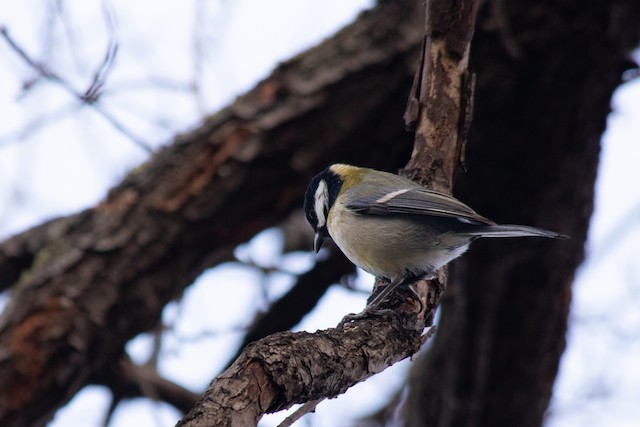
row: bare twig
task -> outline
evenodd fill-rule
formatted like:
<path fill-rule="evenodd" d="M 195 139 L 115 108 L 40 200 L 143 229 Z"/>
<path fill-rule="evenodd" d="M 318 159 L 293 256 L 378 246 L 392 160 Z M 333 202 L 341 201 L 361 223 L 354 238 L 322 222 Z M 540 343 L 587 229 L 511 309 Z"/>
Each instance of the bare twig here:
<path fill-rule="evenodd" d="M 109 425 L 111 421 L 119 403 L 123 400 L 119 397 L 117 397 L 112 393 L 111 403 L 110 401 L 109 407 L 104 417 L 102 424 L 103 427 L 109 427 Z"/>
<path fill-rule="evenodd" d="M 151 146 L 143 140 L 135 135 L 101 106 L 98 101 L 99 95 L 99 91 L 103 84 L 103 79 L 110 68 L 117 51 L 117 44 L 110 43 L 105 59 L 94 77 L 94 80 L 88 89 L 83 94 L 79 91 L 65 79 L 49 69 L 43 64 L 32 58 L 9 33 L 6 27 L 2 26 L 0 29 L 0 34 L 6 40 L 9 45 L 22 59 L 42 77 L 56 83 L 80 101 L 83 105 L 89 105 L 105 119 L 116 129 L 137 145 L 140 148 L 149 153 L 152 152 Z M 24 86 L 30 87 L 34 84 L 32 82 Z"/>
<path fill-rule="evenodd" d="M 126 354 L 109 370 L 94 379 L 94 383 L 108 387 L 112 393 L 114 406 L 123 399 L 139 397 L 145 397 L 154 401 L 162 401 L 171 405 L 183 412 L 188 410 L 198 398 L 198 394 L 192 392 L 160 375 L 155 368 L 147 365 L 135 365 Z"/>
<path fill-rule="evenodd" d="M 112 9 L 107 1 L 102 2 L 103 13 L 109 33 L 109 43 L 103 61 L 95 72 L 91 83 L 89 87 L 85 92 L 83 96 L 86 103 L 91 104 L 97 102 L 100 96 L 107 77 L 112 68 L 117 54 L 119 45 L 116 30 L 115 17 Z"/>
<path fill-rule="evenodd" d="M 316 407 L 320 402 L 325 399 L 317 399 L 315 400 L 309 401 L 304 404 L 293 413 L 285 418 L 277 427 L 289 427 L 303 416 L 307 414 L 315 411 Z"/>
<path fill-rule="evenodd" d="M 102 63 L 96 71 L 95 71 L 93 79 L 89 87 L 83 95 L 84 102 L 88 104 L 92 104 L 98 101 L 101 94 L 101 91 L 105 83 L 106 77 L 113 65 L 118 49 L 118 43 L 112 40 L 110 40 L 105 56 Z"/>

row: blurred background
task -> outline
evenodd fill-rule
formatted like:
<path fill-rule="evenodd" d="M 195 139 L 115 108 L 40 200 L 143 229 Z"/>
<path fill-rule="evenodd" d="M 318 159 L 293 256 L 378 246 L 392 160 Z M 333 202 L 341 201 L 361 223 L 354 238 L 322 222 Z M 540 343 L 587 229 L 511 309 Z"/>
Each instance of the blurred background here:
<path fill-rule="evenodd" d="M 198 125 L 205 116 L 223 107 L 265 77 L 279 63 L 307 49 L 352 21 L 360 11 L 373 6 L 374 1 L 212 0 L 167 1 L 77 0 L 29 0 L 0 4 L 0 63 L 0 240 L 5 239 L 49 219 L 91 207 L 104 198 L 108 190 L 173 137 Z M 640 261 L 640 167 L 640 82 L 630 73 L 613 97 L 602 149 L 596 189 L 595 211 L 590 226 L 586 258 L 575 278 L 567 343 L 545 424 L 550 427 L 595 425 L 635 426 L 640 418 Z M 135 362 L 142 364 L 154 358 L 159 374 L 199 394 L 235 353 L 252 318 L 290 288 L 296 275 L 313 267 L 315 254 L 301 251 L 283 254 L 283 232 L 270 228 L 235 250 L 236 260 L 207 271 L 187 290 L 183 298 L 166 306 L 163 316 L 164 330 L 159 334 L 143 334 L 130 341 L 126 349 Z M 335 399 L 324 402 L 300 424 L 315 426 L 347 426 L 385 406 L 404 384 L 410 362 L 405 360 Z M 295 329 L 313 331 L 335 325 L 344 314 L 361 310 L 374 279 L 361 271 L 351 285 L 333 285 L 317 306 Z M 102 426 L 112 399 L 106 387 L 87 386 L 56 415 L 50 426 Z M 139 425 L 172 426 L 182 415 L 169 405 L 141 397 L 119 403 L 110 422 L 111 427 Z M 93 85 L 99 94 L 99 103 L 80 102 L 77 96 Z M 275 426 L 286 416 L 285 412 L 266 416 L 260 425 Z M 0 310 L 9 298 L 7 290 L 0 295 Z"/>

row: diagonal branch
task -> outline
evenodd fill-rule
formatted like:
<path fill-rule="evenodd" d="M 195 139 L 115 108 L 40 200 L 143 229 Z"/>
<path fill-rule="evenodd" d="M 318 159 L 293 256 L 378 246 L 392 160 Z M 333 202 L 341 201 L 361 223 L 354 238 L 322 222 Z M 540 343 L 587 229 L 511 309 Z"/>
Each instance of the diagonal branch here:
<path fill-rule="evenodd" d="M 125 355 L 118 360 L 113 366 L 103 372 L 99 373 L 97 377 L 92 379 L 92 383 L 104 385 L 111 390 L 115 401 L 130 398 L 145 396 L 154 400 L 162 401 L 170 404 L 179 410 L 185 412 L 189 410 L 200 396 L 179 385 L 160 376 L 154 367 L 147 365 L 136 365 Z"/>
<path fill-rule="evenodd" d="M 409 141 L 395 121 L 377 119 L 400 116 L 411 76 L 407 64 L 413 62 L 420 37 L 420 14 L 416 14 L 414 1 L 386 2 L 320 46 L 282 65 L 250 92 L 188 134 L 181 135 L 112 190 L 104 202 L 69 219 L 65 232 L 49 240 L 41 239 L 36 247 L 18 246 L 16 261 L 0 282 L 12 287 L 11 300 L 0 318 L 0 425 L 43 426 L 73 395 L 122 354 L 125 343 L 139 333 L 155 327 L 165 304 L 177 297 L 206 268 L 229 256 L 231 249 L 264 228 L 278 224 L 299 206 L 306 183 L 317 170 L 338 159 L 390 169 L 398 166 L 410 148 Z M 6 253 L 7 243 L 0 245 L 0 253 Z M 27 231 L 19 240 L 30 241 Z"/>
<path fill-rule="evenodd" d="M 349 387 L 383 370 L 389 366 L 417 352 L 429 335 L 421 336 L 419 331 L 424 324 L 401 325 L 397 317 L 392 315 L 381 318 L 362 320 L 312 334 L 304 332 L 293 333 L 287 332 L 278 333 L 262 339 L 244 351 L 231 367 L 213 381 L 202 398 L 191 411 L 177 426 L 184 427 L 196 427 L 214 425 L 256 425 L 262 414 L 288 408 L 295 404 L 326 397 L 334 397 L 344 392 Z"/>
<path fill-rule="evenodd" d="M 312 402 L 296 414 L 296 418 L 314 409 L 319 400 L 337 396 L 358 382 L 415 353 L 430 334 L 421 336 L 424 327 L 432 324 L 444 287 L 443 278 L 431 281 L 420 280 L 416 287 L 417 294 L 426 303 L 418 305 L 416 301 L 394 298 L 392 314 L 348 323 L 337 328 L 313 333 L 279 333 L 263 339 L 244 351 L 230 367 L 213 381 L 203 397 L 178 425 L 184 427 L 250 425 L 255 425 L 264 413 L 285 409 L 296 403 Z M 424 94 L 418 94 L 416 135 L 413 154 L 407 170 L 418 177 L 434 177 L 428 182 L 450 192 L 454 172 L 459 161 L 465 134 L 461 134 L 460 122 L 469 123 L 467 104 L 469 92 L 463 83 L 467 74 L 468 57 L 477 7 L 476 0 L 465 1 L 455 9 L 447 0 L 427 1 L 426 49 L 419 73 L 427 83 Z"/>

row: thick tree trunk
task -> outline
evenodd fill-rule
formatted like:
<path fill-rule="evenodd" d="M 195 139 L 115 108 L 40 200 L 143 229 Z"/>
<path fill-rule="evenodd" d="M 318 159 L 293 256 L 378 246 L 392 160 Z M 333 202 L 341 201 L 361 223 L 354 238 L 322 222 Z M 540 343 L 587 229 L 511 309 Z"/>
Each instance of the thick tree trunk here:
<path fill-rule="evenodd" d="M 179 423 L 179 427 L 232 426 L 254 425 L 265 412 L 288 408 L 294 403 L 305 403 L 288 421 L 293 421 L 313 410 L 320 401 L 340 394 L 356 383 L 417 352 L 431 334 L 421 335 L 426 326 L 432 326 L 444 287 L 443 273 L 439 280 L 422 280 L 414 284 L 413 295 L 403 298 L 385 300 L 382 309 L 394 313 L 351 320 L 344 325 L 310 334 L 282 332 L 262 339 L 244 350 L 232 365 L 217 377 L 194 407 Z M 464 107 L 470 104 L 469 54 L 477 7 L 477 0 L 466 0 L 453 7 L 448 0 L 428 0 L 422 60 L 418 68 L 411 99 L 406 117 L 417 126 L 411 160 L 404 171 L 444 191 L 451 192 L 454 172 L 461 157 L 460 153 L 465 139 L 470 110 Z M 417 303 L 415 296 L 424 302 Z"/>
<path fill-rule="evenodd" d="M 422 1 L 386 1 L 329 41 L 285 64 L 252 91 L 190 133 L 181 136 L 114 188 L 105 202 L 85 212 L 32 229 L 0 245 L 0 289 L 12 288 L 11 302 L 0 320 L 0 425 L 23 426 L 42 425 L 83 386 L 101 377 L 121 356 L 125 342 L 156 325 L 164 304 L 179 295 L 204 269 L 230 257 L 230 249 L 266 227 L 276 225 L 298 207 L 308 179 L 327 164 L 339 160 L 393 171 L 408 161 L 412 137 L 402 131 L 402 120 L 422 37 Z M 538 241 L 479 242 L 459 267 L 445 295 L 441 327 L 434 348 L 416 373 L 407 409 L 408 425 L 539 425 L 547 403 L 563 345 L 572 274 L 580 260 L 591 208 L 599 138 L 604 126 L 609 100 L 625 65 L 625 53 L 639 41 L 640 11 L 634 0 L 606 2 L 486 2 L 482 9 L 471 56 L 477 75 L 475 115 L 468 147 L 467 168 L 453 192 L 480 212 L 496 220 L 537 225 L 572 234 L 572 241 L 561 246 Z"/>
<path fill-rule="evenodd" d="M 386 3 L 320 46 L 279 67 L 268 79 L 223 111 L 207 119 L 198 129 L 181 136 L 128 176 L 101 204 L 76 216 L 56 221 L 17 236 L 0 246 L 0 288 L 12 287 L 11 300 L 0 320 L 0 426 L 43 426 L 75 393 L 118 359 L 127 340 L 156 326 L 165 303 L 177 297 L 206 268 L 230 257 L 230 249 L 267 227 L 276 225 L 300 206 L 308 179 L 329 163 L 340 160 L 393 170 L 404 164 L 409 155 L 411 136 L 403 131 L 402 116 L 413 73 L 422 30 L 423 14 L 414 2 L 400 1 Z"/>
<path fill-rule="evenodd" d="M 481 7 L 471 61 L 478 76 L 474 119 L 467 150 L 468 172 L 460 175 L 454 192 L 481 213 L 499 222 L 529 224 L 559 230 L 573 238 L 561 244 L 539 240 L 479 241 L 455 267 L 442 306 L 442 321 L 430 354 L 416 365 L 406 412 L 408 426 L 540 426 L 548 403 L 564 344 L 573 273 L 583 257 L 583 248 L 593 204 L 594 183 L 598 162 L 600 137 L 605 127 L 611 96 L 628 64 L 627 57 L 640 38 L 640 9 L 636 1 L 590 2 L 561 1 L 541 3 L 536 1 L 492 2 Z"/>

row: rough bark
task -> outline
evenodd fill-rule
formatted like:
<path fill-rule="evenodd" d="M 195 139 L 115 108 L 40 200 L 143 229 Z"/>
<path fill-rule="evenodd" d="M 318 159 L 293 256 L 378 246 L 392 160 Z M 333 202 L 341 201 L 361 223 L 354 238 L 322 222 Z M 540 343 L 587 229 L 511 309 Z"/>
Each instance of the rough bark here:
<path fill-rule="evenodd" d="M 55 221 L 46 228 L 47 236 L 31 236 L 45 230 L 35 229 L 15 238 L 0 247 L 5 275 L 0 282 L 12 288 L 11 300 L 0 320 L 0 425 L 23 426 L 43 425 L 81 388 L 122 354 L 124 344 L 138 333 L 154 328 L 166 303 L 177 296 L 206 268 L 228 257 L 232 248 L 266 227 L 275 225 L 300 206 L 303 190 L 312 175 L 336 159 L 388 169 L 398 168 L 410 151 L 409 137 L 399 126 L 413 70 L 416 48 L 421 35 L 421 13 L 414 13 L 412 2 L 388 2 L 372 13 L 363 14 L 357 22 L 322 45 L 279 67 L 271 76 L 225 110 L 207 119 L 198 129 L 177 137 L 174 142 L 132 173 L 108 194 L 106 201 L 70 219 Z"/>
<path fill-rule="evenodd" d="M 401 121 L 422 35 L 422 2 L 394 0 L 359 18 L 358 23 L 317 48 L 281 66 L 254 90 L 192 132 L 182 136 L 116 187 L 103 204 L 80 214 L 28 231 L 0 245 L 0 289 L 12 287 L 12 301 L 0 320 L 0 425 L 42 425 L 79 389 L 121 356 L 125 341 L 156 324 L 163 305 L 182 291 L 203 269 L 229 256 L 229 249 L 263 228 L 276 224 L 297 206 L 309 176 L 336 160 L 392 170 L 405 162 L 410 150 L 409 136 L 401 131 Z M 607 2 L 485 2 L 471 58 L 477 73 L 475 117 L 470 136 L 466 178 L 460 180 L 456 195 L 491 219 L 543 226 L 573 235 L 572 241 L 559 251 L 542 242 L 479 242 L 465 258 L 445 295 L 440 333 L 426 366 L 415 372 L 409 405 L 410 425 L 533 425 L 542 418 L 562 347 L 573 267 L 580 261 L 590 211 L 598 148 L 612 90 L 618 84 L 627 49 L 637 43 L 640 10 L 632 0 Z"/>
<path fill-rule="evenodd" d="M 419 281 L 414 287 L 425 304 L 416 304 L 411 294 L 407 301 L 393 302 L 393 316 L 380 316 L 364 322 L 359 320 L 334 329 L 313 333 L 281 333 L 263 339 L 242 353 L 235 363 L 213 381 L 203 397 L 178 425 L 184 427 L 195 427 L 211 425 L 230 426 L 256 425 L 262 414 L 289 407 L 296 403 L 313 402 L 302 414 L 312 410 L 319 400 L 337 396 L 358 382 L 417 352 L 423 342 L 422 329 L 432 324 L 445 286 L 443 280 Z M 417 129 L 409 172 L 417 177 L 433 177 L 431 184 L 450 192 L 464 137 L 460 123 L 468 123 L 466 104 L 469 100 L 466 86 L 469 48 L 475 20 L 476 1 L 468 0 L 460 3 L 461 9 L 453 13 L 446 0 L 428 0 L 426 8 L 437 12 L 428 14 L 423 56 L 417 75 L 416 99 L 410 103 L 410 110 L 416 115 Z"/>
<path fill-rule="evenodd" d="M 583 247 L 592 210 L 600 137 L 605 127 L 612 92 L 620 82 L 622 72 L 630 66 L 627 55 L 640 39 L 640 9 L 635 1 L 592 2 L 560 1 L 542 3 L 535 1 L 485 2 L 479 14 L 478 29 L 472 47 L 472 64 L 477 74 L 475 113 L 467 149 L 468 173 L 460 175 L 455 193 L 481 213 L 497 221 L 529 224 L 562 231 L 573 238 L 561 244 L 540 240 L 481 241 L 456 265 L 442 305 L 442 320 L 431 353 L 414 367 L 405 412 L 408 426 L 540 426 L 544 415 L 564 345 L 573 274 L 583 257 Z"/>
<path fill-rule="evenodd" d="M 363 380 L 418 351 L 426 338 L 420 335 L 422 326 L 402 324 L 396 316 L 388 315 L 381 318 L 367 319 L 311 334 L 304 332 L 293 333 L 287 332 L 277 333 L 263 339 L 248 347 L 230 367 L 213 381 L 201 399 L 178 425 L 182 427 L 227 426 L 247 426 L 256 425 L 262 414 L 288 408 L 294 404 L 339 395 L 352 385 Z"/>
<path fill-rule="evenodd" d="M 455 172 L 458 168 L 463 157 L 463 150 L 471 117 L 473 77 L 468 68 L 470 43 L 474 30 L 477 2 L 472 0 L 457 2 L 430 0 L 426 2 L 426 25 L 421 64 L 415 79 L 413 92 L 409 100 L 405 118 L 406 126 L 412 126 L 417 118 L 417 126 L 412 156 L 402 173 L 432 189 L 451 194 Z"/>

